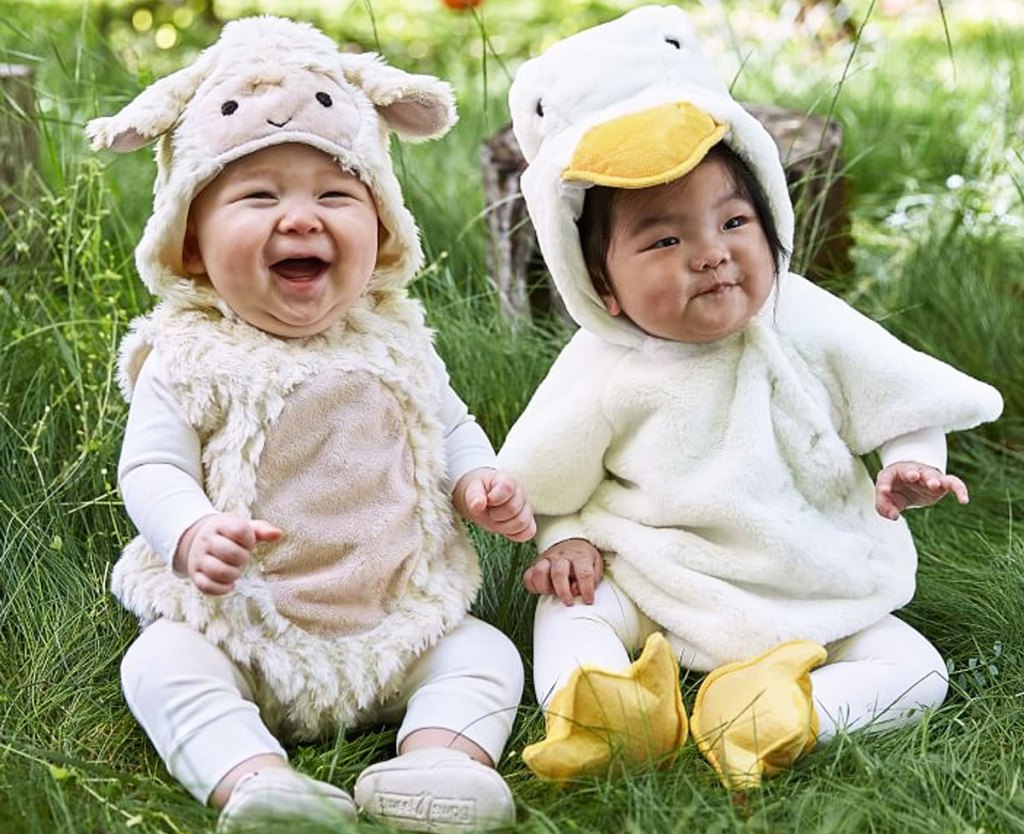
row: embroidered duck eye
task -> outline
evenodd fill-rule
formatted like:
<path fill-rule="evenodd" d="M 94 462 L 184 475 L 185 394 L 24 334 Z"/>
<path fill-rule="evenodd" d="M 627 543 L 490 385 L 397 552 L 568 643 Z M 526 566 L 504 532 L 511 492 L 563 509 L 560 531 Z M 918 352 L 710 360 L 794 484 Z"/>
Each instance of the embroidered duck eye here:
<path fill-rule="evenodd" d="M 675 37 L 670 36 L 665 37 L 665 42 L 673 46 L 677 50 L 681 49 L 681 44 L 679 39 Z"/>
<path fill-rule="evenodd" d="M 316 100 L 323 106 L 327 108 L 331 107 L 333 103 L 332 99 L 330 95 L 324 92 L 317 92 L 315 95 Z"/>
<path fill-rule="evenodd" d="M 234 100 L 226 100 L 221 107 L 221 112 L 223 116 L 228 116 L 234 113 L 238 108 L 238 103 Z"/>
<path fill-rule="evenodd" d="M 540 117 L 544 117 L 544 110 L 543 105 L 541 100 L 538 100 L 535 109 L 536 114 Z"/>

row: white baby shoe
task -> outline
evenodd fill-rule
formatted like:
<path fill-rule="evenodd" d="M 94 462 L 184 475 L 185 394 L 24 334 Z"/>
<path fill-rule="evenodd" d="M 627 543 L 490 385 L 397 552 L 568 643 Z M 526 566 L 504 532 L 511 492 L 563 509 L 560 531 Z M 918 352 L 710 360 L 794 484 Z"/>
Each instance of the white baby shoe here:
<path fill-rule="evenodd" d="M 235 786 L 219 817 L 217 828 L 218 834 L 243 831 L 263 823 L 289 823 L 296 825 L 302 822 L 336 825 L 356 819 L 356 807 L 351 797 L 344 791 L 332 785 L 312 779 L 289 768 L 282 767 L 253 772 L 242 777 Z"/>
<path fill-rule="evenodd" d="M 510 789 L 496 770 L 477 762 L 464 752 L 450 749 L 431 748 L 412 751 L 365 769 L 355 782 L 354 793 L 358 806 L 368 814 L 399 829 L 426 832 L 459 832 L 489 830 L 510 826 L 515 822 L 515 805 Z"/>

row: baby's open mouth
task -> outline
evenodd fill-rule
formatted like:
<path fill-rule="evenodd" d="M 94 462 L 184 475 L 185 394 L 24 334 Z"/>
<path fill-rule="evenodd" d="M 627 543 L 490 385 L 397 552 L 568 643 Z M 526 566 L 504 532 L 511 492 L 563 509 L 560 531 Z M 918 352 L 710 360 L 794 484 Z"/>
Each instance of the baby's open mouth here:
<path fill-rule="evenodd" d="M 272 264 L 271 269 L 274 273 L 287 280 L 294 281 L 309 280 L 318 276 L 327 268 L 328 264 L 320 258 L 312 257 L 304 258 L 287 258 Z"/>

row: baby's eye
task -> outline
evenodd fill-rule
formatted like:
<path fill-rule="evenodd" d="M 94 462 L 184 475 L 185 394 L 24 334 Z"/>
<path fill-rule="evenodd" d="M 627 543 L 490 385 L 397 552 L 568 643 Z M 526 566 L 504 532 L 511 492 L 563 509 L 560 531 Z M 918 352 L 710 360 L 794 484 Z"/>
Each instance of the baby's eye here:
<path fill-rule="evenodd" d="M 724 229 L 729 230 L 739 228 L 748 222 L 746 216 L 739 215 L 728 219 L 723 226 Z"/>
<path fill-rule="evenodd" d="M 247 194 L 245 199 L 254 200 L 271 200 L 275 199 L 275 195 L 268 191 L 255 191 Z"/>
<path fill-rule="evenodd" d="M 678 245 L 679 239 L 674 236 L 667 236 L 656 241 L 647 248 L 652 249 L 659 249 L 666 248 Z"/>

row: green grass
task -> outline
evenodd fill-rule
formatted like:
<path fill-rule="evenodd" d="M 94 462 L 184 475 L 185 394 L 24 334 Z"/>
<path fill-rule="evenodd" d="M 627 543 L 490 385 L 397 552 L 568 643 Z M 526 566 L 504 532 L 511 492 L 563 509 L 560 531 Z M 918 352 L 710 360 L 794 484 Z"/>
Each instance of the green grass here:
<path fill-rule="evenodd" d="M 953 684 L 947 703 L 915 728 L 875 736 L 851 735 L 813 753 L 792 770 L 740 799 L 726 794 L 691 744 L 671 768 L 557 789 L 533 779 L 517 754 L 543 731 L 535 703 L 528 693 L 501 768 L 519 801 L 518 832 L 851 832 L 1014 832 L 1024 830 L 1024 760 L 1019 751 L 1024 728 L 1024 547 L 1015 527 L 1024 494 L 1024 285 L 1022 24 L 970 22 L 948 10 L 953 63 L 937 11 L 897 23 L 873 16 L 852 59 L 842 45 L 825 50 L 795 36 L 752 38 L 773 20 L 745 5 L 735 35 L 750 51 L 736 80 L 737 96 L 835 113 L 845 128 L 845 172 L 853 185 L 854 275 L 834 277 L 829 285 L 908 341 L 1000 386 L 1008 408 L 999 423 L 951 439 L 951 468 L 967 480 L 973 501 L 964 509 L 947 502 L 910 517 L 921 555 L 918 596 L 902 615 L 931 638 L 950 663 Z M 106 591 L 110 568 L 132 531 L 116 492 L 114 472 L 126 410 L 112 377 L 112 356 L 129 320 L 151 303 L 134 275 L 131 252 L 148 211 L 151 163 L 147 155 L 95 157 L 86 150 L 80 129 L 87 117 L 110 112 L 153 77 L 173 68 L 177 53 L 160 54 L 112 12 L 75 3 L 42 8 L 0 0 L 0 63 L 30 62 L 37 71 L 39 167 L 0 195 L 0 724 L 0 832 L 209 832 L 216 821 L 168 777 L 121 700 L 117 667 L 136 625 Z M 574 1 L 570 16 L 543 2 L 485 3 L 483 19 L 445 14 L 436 3 L 377 1 L 372 22 L 363 2 L 307 11 L 341 36 L 344 15 L 356 21 L 344 38 L 382 47 L 401 66 L 447 75 L 457 85 L 463 121 L 445 141 L 402 150 L 399 165 L 411 205 L 422 221 L 429 266 L 415 289 L 424 298 L 454 382 L 491 436 L 498 443 L 554 356 L 567 331 L 555 321 L 516 327 L 502 320 L 489 282 L 477 150 L 480 140 L 506 123 L 503 93 L 519 58 L 562 33 L 636 4 Z M 475 611 L 512 635 L 529 666 L 532 602 L 518 583 L 531 551 L 473 531 L 488 575 Z M 383 729 L 294 749 L 294 762 L 306 772 L 348 787 L 362 766 L 390 753 L 394 730 Z M 199 24 L 181 33 L 186 49 L 207 43 L 211 32 Z M 684 698 L 691 704 L 699 678 L 684 678 Z M 702 26 L 721 37 L 717 19 L 703 18 Z M 721 61 L 740 61 L 723 45 Z M 362 822 L 359 831 L 388 830 Z"/>

